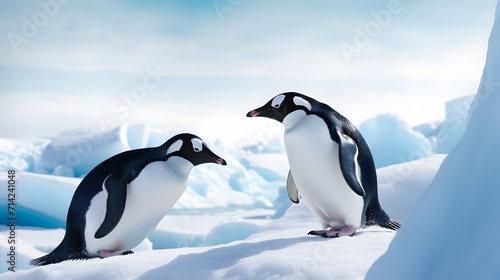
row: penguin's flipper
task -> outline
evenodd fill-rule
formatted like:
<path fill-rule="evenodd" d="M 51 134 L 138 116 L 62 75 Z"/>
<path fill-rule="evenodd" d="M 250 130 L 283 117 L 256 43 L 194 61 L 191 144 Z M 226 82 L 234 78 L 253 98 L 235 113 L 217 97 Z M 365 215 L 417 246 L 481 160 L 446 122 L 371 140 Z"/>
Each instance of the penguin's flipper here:
<path fill-rule="evenodd" d="M 290 199 L 293 203 L 299 203 L 299 200 L 298 191 L 292 175 L 291 171 L 290 169 L 288 174 L 287 181 L 287 189 L 288 195 Z"/>
<path fill-rule="evenodd" d="M 107 235 L 116 227 L 122 216 L 125 208 L 126 199 L 127 195 L 127 183 L 128 177 L 120 174 L 112 174 L 105 180 L 104 185 L 108 194 L 106 205 L 106 211 L 104 221 L 96 232 L 94 236 L 97 239 L 101 238 Z"/>
<path fill-rule="evenodd" d="M 358 148 L 355 142 L 352 138 L 336 129 L 337 133 L 339 142 L 339 159 L 341 171 L 343 175 L 345 180 L 352 190 L 357 194 L 361 196 L 365 196 L 365 191 L 360 181 L 358 176 L 359 168 L 357 162 Z"/>

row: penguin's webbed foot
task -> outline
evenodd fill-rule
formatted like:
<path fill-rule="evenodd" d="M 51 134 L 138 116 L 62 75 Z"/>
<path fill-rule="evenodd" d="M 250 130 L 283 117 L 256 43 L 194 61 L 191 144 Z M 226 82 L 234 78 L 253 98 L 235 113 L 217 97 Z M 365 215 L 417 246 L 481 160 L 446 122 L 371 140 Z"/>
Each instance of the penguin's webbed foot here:
<path fill-rule="evenodd" d="M 347 226 L 341 230 L 340 231 L 331 229 L 325 230 L 314 230 L 309 232 L 308 235 L 319 235 L 324 238 L 334 238 L 342 236 L 352 236 L 356 232 L 356 228 L 352 226 Z"/>
<path fill-rule="evenodd" d="M 326 230 L 313 230 L 309 232 L 308 231 L 308 235 L 322 235 L 326 233 L 328 231 Z"/>
<path fill-rule="evenodd" d="M 130 250 L 126 251 L 111 252 L 106 250 L 103 250 L 98 252 L 98 256 L 101 258 L 105 258 L 115 256 L 122 255 L 126 255 L 133 254 L 134 252 Z"/>

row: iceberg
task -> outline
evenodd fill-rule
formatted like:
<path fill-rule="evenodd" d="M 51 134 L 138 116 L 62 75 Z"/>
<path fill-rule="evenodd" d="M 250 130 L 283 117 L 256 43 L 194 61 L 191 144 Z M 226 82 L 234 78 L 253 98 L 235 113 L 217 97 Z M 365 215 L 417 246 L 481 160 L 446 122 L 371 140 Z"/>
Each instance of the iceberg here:
<path fill-rule="evenodd" d="M 500 196 L 500 178 L 497 173 L 500 165 L 500 132 L 498 125 L 500 117 L 500 7 L 497 3 L 495 22 L 489 39 L 486 63 L 480 85 L 469 112 L 470 118 L 462 138 L 445 159 L 431 184 L 424 193 L 411 213 L 407 221 L 396 235 L 385 254 L 375 262 L 366 275 L 367 279 L 497 279 L 500 272 L 500 246 L 498 240 L 500 233 L 500 226 L 497 222 L 500 218 L 500 204 L 497 200 Z"/>

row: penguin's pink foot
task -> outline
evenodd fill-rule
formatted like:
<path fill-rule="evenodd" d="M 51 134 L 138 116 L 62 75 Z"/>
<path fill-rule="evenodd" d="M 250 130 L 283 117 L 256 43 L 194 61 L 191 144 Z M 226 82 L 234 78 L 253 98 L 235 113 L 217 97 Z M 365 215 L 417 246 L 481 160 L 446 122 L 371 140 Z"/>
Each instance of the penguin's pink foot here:
<path fill-rule="evenodd" d="M 351 226 L 347 226 L 340 231 L 331 229 L 327 230 L 314 230 L 309 232 L 308 235 L 320 235 L 321 237 L 328 238 L 334 238 L 342 236 L 353 236 L 357 229 Z"/>
<path fill-rule="evenodd" d="M 133 251 L 130 250 L 126 251 L 111 252 L 106 250 L 103 250 L 98 252 L 98 256 L 101 258 L 105 258 L 120 255 L 124 255 L 133 254 Z"/>

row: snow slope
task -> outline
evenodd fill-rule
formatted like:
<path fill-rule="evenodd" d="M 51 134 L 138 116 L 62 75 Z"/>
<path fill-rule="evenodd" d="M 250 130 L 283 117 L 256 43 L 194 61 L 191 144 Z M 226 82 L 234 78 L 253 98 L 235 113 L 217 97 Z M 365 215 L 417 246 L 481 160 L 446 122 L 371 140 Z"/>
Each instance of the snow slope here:
<path fill-rule="evenodd" d="M 85 261 L 72 261 L 13 273 L 7 272 L 0 277 L 4 279 L 167 279 L 319 279 L 329 275 L 329 279 L 362 279 L 369 266 L 384 252 L 395 233 L 376 228 L 360 231 L 355 238 L 325 239 L 306 235 L 307 231 L 320 225 L 304 205 L 294 205 L 283 217 L 267 225 L 258 233 L 245 240 L 217 246 L 146 251 L 141 251 L 132 255 Z"/>
<path fill-rule="evenodd" d="M 469 123 L 461 140 L 444 161 L 435 178 L 391 244 L 388 250 L 372 267 L 368 273 L 366 279 L 498 279 L 500 272 L 500 244 L 497 239 L 500 234 L 500 202 L 500 178 L 497 173 L 500 163 L 500 130 L 498 126 L 500 118 L 500 8 L 497 3 L 495 22 L 489 40 L 487 58 L 480 86 L 471 109 Z"/>

